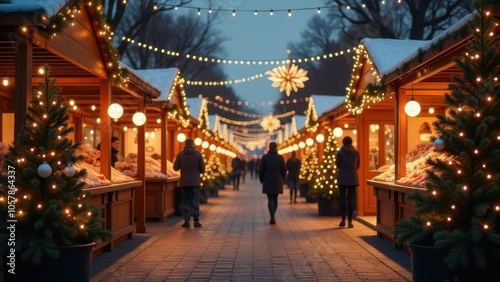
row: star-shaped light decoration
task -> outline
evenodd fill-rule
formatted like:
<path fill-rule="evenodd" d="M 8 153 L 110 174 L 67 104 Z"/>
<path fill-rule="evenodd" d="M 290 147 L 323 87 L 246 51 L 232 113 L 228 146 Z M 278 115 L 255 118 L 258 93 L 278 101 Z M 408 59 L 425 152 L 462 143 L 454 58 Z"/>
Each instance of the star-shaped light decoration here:
<path fill-rule="evenodd" d="M 303 69 L 299 69 L 297 65 L 293 64 L 288 64 L 271 69 L 273 70 L 269 72 L 269 80 L 273 81 L 272 87 L 279 87 L 281 92 L 285 91 L 288 97 L 293 88 L 294 92 L 298 92 L 298 88 L 304 88 L 304 82 L 310 79 L 306 76 L 308 71 Z"/>
<path fill-rule="evenodd" d="M 266 118 L 265 116 L 260 124 L 261 126 L 264 130 L 268 130 L 270 134 L 271 133 L 275 130 L 279 128 L 280 128 L 281 124 L 280 120 L 272 115 L 272 113 L 270 113 Z"/>

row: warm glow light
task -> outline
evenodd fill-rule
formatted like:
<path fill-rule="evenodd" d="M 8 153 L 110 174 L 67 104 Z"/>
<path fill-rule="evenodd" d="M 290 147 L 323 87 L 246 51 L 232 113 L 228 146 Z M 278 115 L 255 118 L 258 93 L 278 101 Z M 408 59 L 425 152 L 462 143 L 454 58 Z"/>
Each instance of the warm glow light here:
<path fill-rule="evenodd" d="M 108 114 L 111 118 L 116 119 L 120 118 L 123 115 L 124 111 L 123 107 L 119 104 L 115 102 L 116 103 L 112 103 L 108 108 Z"/>
<path fill-rule="evenodd" d="M 435 109 L 431 106 L 428 110 L 429 114 L 433 114 L 435 111 Z"/>
<path fill-rule="evenodd" d="M 407 115 L 411 117 L 415 117 L 420 113 L 421 109 L 421 107 L 419 103 L 412 97 L 407 103 L 405 106 L 404 110 Z"/>
<path fill-rule="evenodd" d="M 4 77 L 2 81 L 2 85 L 4 86 L 8 86 L 9 85 L 9 81 L 7 77 Z"/>
<path fill-rule="evenodd" d="M 178 133 L 177 137 L 177 141 L 181 143 L 182 143 L 186 141 L 186 135 L 184 133 L 180 132 L 181 133 Z"/>
<path fill-rule="evenodd" d="M 210 144 L 209 147 L 210 152 L 211 151 L 215 151 L 216 149 L 216 145 L 214 144 Z"/>
<path fill-rule="evenodd" d="M 333 130 L 333 133 L 334 137 L 338 137 L 337 138 L 342 136 L 343 134 L 343 129 L 339 127 L 335 127 Z"/>
<path fill-rule="evenodd" d="M 195 137 L 194 143 L 195 145 L 200 146 L 202 143 L 202 139 L 198 137 L 196 139 Z"/>
<path fill-rule="evenodd" d="M 300 141 L 298 145 L 300 149 L 301 147 L 301 149 L 305 148 L 306 145 L 304 141 Z"/>
<path fill-rule="evenodd" d="M 321 134 L 319 134 L 316 136 L 316 140 L 318 143 L 322 143 L 323 142 L 325 138 L 323 134 L 319 133 Z"/>
<path fill-rule="evenodd" d="M 202 144 L 202 148 L 206 149 L 207 148 L 209 147 L 209 142 L 207 141 L 203 141 Z"/>
<path fill-rule="evenodd" d="M 139 111 L 138 111 L 133 115 L 132 119 L 133 123 L 137 126 L 141 126 L 145 124 L 146 122 L 146 115 L 143 113 Z"/>
<path fill-rule="evenodd" d="M 307 146 L 312 146 L 314 144 L 314 140 L 311 138 L 307 138 L 305 142 Z"/>

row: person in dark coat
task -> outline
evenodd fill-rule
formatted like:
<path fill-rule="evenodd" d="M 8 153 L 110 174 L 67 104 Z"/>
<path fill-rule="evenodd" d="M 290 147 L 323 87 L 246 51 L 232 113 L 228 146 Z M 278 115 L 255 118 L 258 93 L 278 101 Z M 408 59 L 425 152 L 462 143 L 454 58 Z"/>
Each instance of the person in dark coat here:
<path fill-rule="evenodd" d="M 233 191 L 235 190 L 239 190 L 240 178 L 241 174 L 243 170 L 243 163 L 239 156 L 237 156 L 232 160 L 231 164 L 232 170 L 231 175 L 233 186 Z"/>
<path fill-rule="evenodd" d="M 194 147 L 194 141 L 188 138 L 185 142 L 185 146 L 183 150 L 178 153 L 174 162 L 174 171 L 180 171 L 180 186 L 183 202 L 183 213 L 185 222 L 181 227 L 190 227 L 189 223 L 191 215 L 192 214 L 194 222 L 194 227 L 200 227 L 202 226 L 199 220 L 200 194 L 200 187 L 201 181 L 200 174 L 205 173 L 205 166 L 203 158 L 200 152 L 196 151 Z"/>
<path fill-rule="evenodd" d="M 254 157 L 251 157 L 248 162 L 247 165 L 248 170 L 250 173 L 250 179 L 253 179 L 254 177 L 254 171 L 255 161 Z"/>
<path fill-rule="evenodd" d="M 283 183 L 286 176 L 286 167 L 284 159 L 277 151 L 277 142 L 270 142 L 268 152 L 261 158 L 259 169 L 259 181 L 263 184 L 262 193 L 267 194 L 268 202 L 268 207 L 271 219 L 270 220 L 270 224 L 275 224 L 275 215 L 278 205 L 278 195 L 283 193 Z"/>
<path fill-rule="evenodd" d="M 343 138 L 343 145 L 336 156 L 336 165 L 338 169 L 337 179 L 337 183 L 340 193 L 340 203 L 342 220 L 339 225 L 341 227 L 345 227 L 346 207 L 346 201 L 347 203 L 348 228 L 354 227 L 352 223 L 352 218 L 354 207 L 354 198 L 355 188 L 360 185 L 357 171 L 360 166 L 360 158 L 359 153 L 352 145 L 352 138 L 348 136 Z"/>
<path fill-rule="evenodd" d="M 297 203 L 297 194 L 299 179 L 299 175 L 301 166 L 301 162 L 300 159 L 296 158 L 296 154 L 295 151 L 292 151 L 291 156 L 291 158 L 287 160 L 286 165 L 286 166 L 288 172 L 286 180 L 287 180 L 287 184 L 290 190 L 290 203 L 291 205 L 293 199 L 293 203 Z"/>

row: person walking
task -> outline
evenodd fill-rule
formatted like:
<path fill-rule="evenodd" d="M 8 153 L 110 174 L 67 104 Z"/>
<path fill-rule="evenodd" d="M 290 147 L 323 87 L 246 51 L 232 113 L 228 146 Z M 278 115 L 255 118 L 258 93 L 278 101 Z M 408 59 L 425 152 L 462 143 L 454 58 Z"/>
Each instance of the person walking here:
<path fill-rule="evenodd" d="M 258 177 L 259 172 L 260 162 L 261 158 L 258 156 L 257 155 L 254 161 L 255 177 L 257 180 L 259 176 Z"/>
<path fill-rule="evenodd" d="M 270 215 L 270 224 L 275 224 L 275 215 L 278 205 L 278 195 L 283 193 L 283 183 L 286 176 L 286 167 L 284 159 L 277 151 L 277 142 L 270 142 L 268 152 L 261 159 L 259 167 L 259 181 L 263 184 L 262 193 L 267 194 L 268 202 L 268 207 Z"/>
<path fill-rule="evenodd" d="M 243 163 L 241 159 L 240 160 L 239 155 L 232 160 L 231 164 L 232 170 L 231 174 L 233 186 L 233 191 L 236 190 L 238 191 L 239 190 L 240 178 L 241 173 L 243 169 Z"/>
<path fill-rule="evenodd" d="M 201 179 L 200 174 L 205 173 L 205 166 L 203 158 L 200 152 L 196 151 L 194 147 L 194 141 L 188 138 L 185 142 L 185 146 L 183 150 L 177 154 L 174 163 L 174 171 L 180 171 L 180 186 L 183 202 L 182 206 L 184 219 L 185 221 L 182 227 L 190 228 L 190 217 L 193 216 L 194 223 L 194 227 L 201 227 L 202 225 L 199 221 L 200 193 L 200 189 Z"/>
<path fill-rule="evenodd" d="M 286 168 L 288 173 L 286 179 L 288 187 L 290 190 L 290 204 L 292 204 L 293 199 L 293 203 L 297 203 L 297 193 L 299 181 L 299 174 L 301 166 L 301 161 L 296 156 L 296 152 L 292 150 L 291 157 L 291 158 L 287 160 L 286 164 Z"/>
<path fill-rule="evenodd" d="M 360 166 L 360 158 L 359 153 L 352 145 L 352 138 L 348 136 L 343 138 L 343 145 L 336 156 L 336 165 L 338 169 L 337 182 L 340 193 L 340 205 L 342 218 L 339 227 L 345 227 L 346 207 L 347 203 L 347 208 L 348 228 L 353 228 L 352 218 L 354 207 L 354 198 L 355 188 L 360 185 L 357 171 Z"/>
<path fill-rule="evenodd" d="M 250 179 L 253 179 L 254 177 L 254 169 L 255 161 L 253 156 L 250 156 L 249 160 L 247 164 L 248 171 L 250 172 Z"/>

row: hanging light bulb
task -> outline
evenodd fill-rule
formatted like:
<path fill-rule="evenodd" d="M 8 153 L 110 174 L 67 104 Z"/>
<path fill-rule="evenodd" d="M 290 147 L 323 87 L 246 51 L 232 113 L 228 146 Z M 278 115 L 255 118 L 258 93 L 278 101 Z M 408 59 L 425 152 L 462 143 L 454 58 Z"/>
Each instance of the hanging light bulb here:
<path fill-rule="evenodd" d="M 435 110 L 431 105 L 428 111 L 430 113 L 428 114 L 432 114 L 436 111 Z"/>
<path fill-rule="evenodd" d="M 124 111 L 122 106 L 115 101 L 115 102 L 109 105 L 108 110 L 108 114 L 111 118 L 116 119 L 120 118 L 123 115 Z"/>
<path fill-rule="evenodd" d="M 194 140 L 195 145 L 200 146 L 202 143 L 202 139 L 198 137 Z"/>
<path fill-rule="evenodd" d="M 4 86 L 8 86 L 9 84 L 9 79 L 5 76 L 4 76 L 2 81 L 2 85 Z"/>
<path fill-rule="evenodd" d="M 38 70 L 39 74 L 41 75 L 45 74 L 45 70 L 43 66 L 40 66 Z"/>
<path fill-rule="evenodd" d="M 322 143 L 323 142 L 325 138 L 323 134 L 319 133 L 316 137 L 316 141 L 319 143 Z"/>
<path fill-rule="evenodd" d="M 305 142 L 307 146 L 312 146 L 314 144 L 314 140 L 311 138 L 307 138 Z"/>
<path fill-rule="evenodd" d="M 342 136 L 343 134 L 343 129 L 340 127 L 335 127 L 333 131 L 333 133 L 334 137 L 338 137 L 337 138 Z"/>
<path fill-rule="evenodd" d="M 133 115 L 132 119 L 133 123 L 137 126 L 141 126 L 145 124 L 146 122 L 146 115 L 143 113 L 139 111 L 138 111 Z"/>
<path fill-rule="evenodd" d="M 412 96 L 405 106 L 404 110 L 407 115 L 411 117 L 413 117 L 417 116 L 420 112 L 421 111 L 421 107 L 419 103 L 415 100 L 413 96 Z"/>
<path fill-rule="evenodd" d="M 184 133 L 180 132 L 177 136 L 177 141 L 181 143 L 185 142 L 186 140 L 186 135 Z"/>
<path fill-rule="evenodd" d="M 416 116 L 420 113 L 421 109 L 421 107 L 419 103 L 414 99 L 413 92 L 413 80 L 412 82 L 412 96 L 408 102 L 406 104 L 404 110 L 407 115 L 411 117 L 415 117 Z"/>

